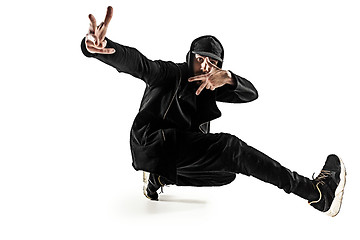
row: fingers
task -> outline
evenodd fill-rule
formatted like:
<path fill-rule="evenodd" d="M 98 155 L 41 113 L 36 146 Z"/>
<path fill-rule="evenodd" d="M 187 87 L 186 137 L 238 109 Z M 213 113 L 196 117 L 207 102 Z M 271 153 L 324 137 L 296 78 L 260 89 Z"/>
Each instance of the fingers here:
<path fill-rule="evenodd" d="M 97 44 L 98 46 L 99 40 L 99 39 L 97 35 L 93 34 L 87 34 L 86 37 L 86 43 L 88 44 L 92 44 L 96 46 Z"/>
<path fill-rule="evenodd" d="M 197 90 L 196 93 L 196 95 L 199 95 L 205 88 L 209 90 L 214 91 L 217 87 L 217 86 L 213 84 L 213 83 L 210 79 L 211 75 L 207 74 L 203 74 L 205 75 L 201 75 L 189 78 L 188 81 L 191 82 L 200 81 L 201 83 L 201 84 Z"/>
<path fill-rule="evenodd" d="M 88 15 L 88 16 L 90 20 L 90 24 L 89 33 L 92 34 L 95 39 L 94 44 L 95 42 L 95 45 L 101 44 L 105 37 L 107 27 L 112 17 L 113 13 L 113 9 L 110 5 L 107 9 L 106 17 L 105 18 L 104 22 L 101 22 L 99 26 L 97 26 L 95 17 L 91 14 Z"/>
<path fill-rule="evenodd" d="M 188 79 L 189 82 L 193 82 L 200 81 L 201 83 L 200 87 L 197 90 L 195 94 L 198 95 L 199 95 L 206 86 L 207 89 L 211 89 L 211 85 L 208 81 L 209 74 L 202 74 L 204 75 L 200 75 L 192 77 Z"/>
<path fill-rule="evenodd" d="M 218 70 L 220 69 L 217 65 L 213 64 L 210 60 L 209 57 L 206 57 L 205 60 L 206 60 L 208 65 L 212 68 L 214 68 Z"/>
<path fill-rule="evenodd" d="M 107 9 L 107 11 L 104 22 L 102 23 L 106 26 L 108 26 L 113 15 L 113 9 L 110 5 Z M 91 29 L 94 33 L 96 28 L 97 24 L 96 26 L 96 21 L 95 17 L 91 14 L 88 15 L 90 16 L 88 16 L 90 20 L 91 24 Z"/>
<path fill-rule="evenodd" d="M 111 48 L 104 48 L 100 49 L 93 46 L 86 46 L 87 50 L 91 53 L 107 54 L 111 54 L 115 53 L 115 49 Z"/>
<path fill-rule="evenodd" d="M 113 15 L 113 9 L 110 5 L 107 9 L 106 18 L 105 16 L 104 25 L 107 27 L 108 26 Z"/>
<path fill-rule="evenodd" d="M 86 40 L 85 42 L 87 47 L 91 47 L 97 49 L 103 49 L 105 48 L 107 43 L 105 42 L 107 41 L 105 41 L 98 45 L 95 45 L 93 41 L 90 40 Z"/>
<path fill-rule="evenodd" d="M 191 77 L 187 80 L 190 82 L 199 81 L 205 81 L 209 76 L 209 74 L 201 74 L 203 75 L 193 76 L 195 77 Z"/>
<path fill-rule="evenodd" d="M 200 86 L 199 87 L 196 92 L 196 95 L 199 95 L 205 88 L 212 91 L 216 89 L 216 88 L 209 80 L 206 80 L 202 81 Z"/>
<path fill-rule="evenodd" d="M 90 33 L 95 33 L 96 27 L 96 21 L 95 17 L 91 14 L 88 14 L 90 15 L 88 16 L 90 20 Z"/>
<path fill-rule="evenodd" d="M 99 32 L 104 25 L 104 22 L 101 22 L 97 27 L 98 28 L 96 28 Z"/>
<path fill-rule="evenodd" d="M 95 34 L 87 34 L 86 37 L 86 43 L 88 44 L 97 46 L 100 43 L 99 40 L 98 36 Z"/>
<path fill-rule="evenodd" d="M 91 40 L 86 40 L 86 44 L 89 46 L 99 49 L 102 49 L 106 47 L 107 43 L 107 41 L 105 40 L 98 45 L 94 44 L 95 43 Z"/>
<path fill-rule="evenodd" d="M 196 93 L 196 95 L 199 95 L 205 87 L 206 86 L 206 82 L 203 82 L 197 90 Z"/>
<path fill-rule="evenodd" d="M 214 91 L 216 88 L 211 84 L 207 82 L 203 82 L 197 90 L 196 93 L 196 95 L 199 95 L 205 88 L 209 90 Z"/>
<path fill-rule="evenodd" d="M 110 54 L 111 54 L 115 53 L 115 49 L 111 48 L 105 48 L 107 44 L 107 42 L 106 40 L 102 41 L 99 45 L 96 45 L 93 39 L 94 39 L 92 35 L 88 34 L 85 41 L 85 45 L 87 49 L 90 53 Z"/>

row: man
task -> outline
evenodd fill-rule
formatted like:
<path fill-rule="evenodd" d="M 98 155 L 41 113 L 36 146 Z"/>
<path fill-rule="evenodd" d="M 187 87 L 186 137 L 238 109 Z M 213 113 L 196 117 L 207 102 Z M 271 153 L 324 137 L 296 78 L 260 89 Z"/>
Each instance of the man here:
<path fill-rule="evenodd" d="M 208 35 L 197 38 L 192 43 L 185 63 L 177 64 L 160 60 L 154 61 L 148 59 L 136 49 L 118 44 L 105 37 L 107 29 L 113 13 L 113 9 L 108 7 L 105 21 L 98 26 L 93 15 L 89 15 L 91 24 L 89 32 L 81 43 L 81 48 L 85 56 L 96 58 L 120 71 L 141 79 L 146 83 L 146 87 L 139 111 L 132 126 L 130 140 L 133 162 L 133 167 L 137 170 L 141 170 L 151 173 L 145 176 L 144 195 L 152 200 L 158 200 L 158 189 L 167 184 L 174 184 L 180 186 L 219 186 L 231 183 L 239 173 L 254 177 L 274 185 L 288 193 L 293 193 L 305 199 L 315 208 L 326 213 L 331 216 L 336 216 L 340 209 L 345 183 L 346 172 L 343 162 L 335 155 L 329 155 L 321 172 L 317 178 L 311 180 L 282 166 L 277 162 L 244 142 L 235 136 L 224 133 L 213 134 L 209 132 L 210 121 L 219 117 L 221 113 L 217 107 L 216 101 L 235 103 L 245 103 L 257 99 L 258 93 L 252 83 L 230 71 L 222 69 L 224 50 L 220 42 L 217 38 Z"/>

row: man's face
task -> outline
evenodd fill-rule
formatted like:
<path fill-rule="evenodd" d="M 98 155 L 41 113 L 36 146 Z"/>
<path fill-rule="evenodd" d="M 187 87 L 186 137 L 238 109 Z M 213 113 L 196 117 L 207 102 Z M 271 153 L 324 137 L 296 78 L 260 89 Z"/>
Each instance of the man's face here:
<path fill-rule="evenodd" d="M 208 63 L 210 62 L 215 65 L 219 64 L 218 63 L 218 60 L 213 59 L 213 58 L 202 56 L 198 54 L 195 54 L 195 58 L 193 62 L 193 71 L 195 76 L 208 73 L 211 69 L 211 65 Z"/>

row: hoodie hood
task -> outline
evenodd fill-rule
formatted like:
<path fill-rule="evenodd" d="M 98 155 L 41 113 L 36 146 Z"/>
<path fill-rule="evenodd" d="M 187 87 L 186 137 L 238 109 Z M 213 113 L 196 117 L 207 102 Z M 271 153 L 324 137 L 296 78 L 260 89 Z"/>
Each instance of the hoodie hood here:
<path fill-rule="evenodd" d="M 210 35 L 206 35 L 196 38 L 191 44 L 190 49 L 188 53 L 187 54 L 187 63 L 192 76 L 193 74 L 193 61 L 195 54 L 198 54 L 206 57 L 210 57 L 214 59 L 218 60 L 218 62 L 217 67 L 222 68 L 223 61 L 224 57 L 224 51 L 223 47 L 221 43 L 216 37 Z"/>

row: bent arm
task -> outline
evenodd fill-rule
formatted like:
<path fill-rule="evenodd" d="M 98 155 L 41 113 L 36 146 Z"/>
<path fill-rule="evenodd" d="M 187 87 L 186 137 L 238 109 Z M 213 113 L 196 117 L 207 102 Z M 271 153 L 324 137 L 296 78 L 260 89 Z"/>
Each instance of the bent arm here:
<path fill-rule="evenodd" d="M 258 98 L 258 93 L 256 89 L 251 82 L 246 79 L 239 76 L 230 71 L 232 77 L 232 81 L 234 85 L 227 84 L 217 89 L 216 100 L 216 101 L 234 103 L 243 103 L 252 101 Z"/>
<path fill-rule="evenodd" d="M 154 61 L 150 60 L 144 56 L 141 52 L 134 48 L 121 45 L 106 38 L 107 43 L 106 47 L 115 49 L 115 53 L 111 54 L 105 54 L 91 53 L 86 49 L 85 42 L 85 37 L 81 43 L 81 49 L 83 53 L 87 57 L 93 57 L 115 68 L 119 72 L 127 73 L 137 78 L 141 79 L 150 85 L 155 85 L 160 83 L 166 77 L 167 67 L 171 63 L 158 60 Z"/>

